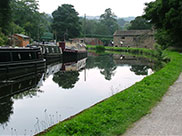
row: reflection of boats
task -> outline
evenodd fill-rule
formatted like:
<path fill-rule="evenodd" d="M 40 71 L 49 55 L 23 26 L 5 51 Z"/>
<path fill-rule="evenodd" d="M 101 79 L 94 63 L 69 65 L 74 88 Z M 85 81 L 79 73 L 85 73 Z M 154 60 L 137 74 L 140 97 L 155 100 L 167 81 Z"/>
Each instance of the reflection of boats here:
<path fill-rule="evenodd" d="M 36 70 L 40 70 L 45 68 L 45 60 L 44 60 L 40 50 L 39 48 L 16 48 L 4 47 L 0 47 L 0 80 L 4 78 L 7 78 L 15 76 L 19 76 L 21 72 L 25 73 L 32 72 L 29 70 L 33 69 L 34 71 Z"/>
<path fill-rule="evenodd" d="M 72 41 L 68 42 L 64 43 L 66 42 L 59 42 L 59 46 L 62 48 L 63 54 L 63 62 L 74 61 L 78 60 L 79 59 L 83 59 L 81 58 L 87 57 L 87 53 L 86 46 L 83 42 L 73 42 Z"/>
<path fill-rule="evenodd" d="M 67 71 L 77 71 L 81 69 L 86 67 L 86 62 L 87 58 L 84 58 L 79 60 L 75 62 L 73 62 L 63 63 L 62 69 L 60 70 Z"/>
<path fill-rule="evenodd" d="M 30 90 L 31 89 L 36 87 L 41 78 L 43 73 L 35 73 L 37 74 L 28 75 L 30 76 L 23 75 L 19 78 L 12 80 L 5 81 L 1 81 L 0 86 L 0 99 L 10 96 L 11 96 L 18 93 Z"/>
<path fill-rule="evenodd" d="M 48 78 L 49 76 L 54 74 L 55 73 L 59 72 L 60 71 L 62 67 L 62 63 L 59 62 L 55 64 L 51 64 L 47 66 L 46 75 L 45 73 L 45 78 Z"/>
<path fill-rule="evenodd" d="M 113 56 L 114 60 L 116 63 L 117 64 L 121 64 L 136 65 L 146 66 L 145 65 L 152 67 L 154 66 L 154 62 L 151 60 L 147 58 L 134 56 L 128 55 L 114 54 Z"/>
<path fill-rule="evenodd" d="M 57 46 L 56 44 L 52 43 L 35 43 L 30 46 L 35 46 L 40 48 L 45 59 L 46 59 L 47 63 L 53 62 L 57 61 L 62 60 L 62 56 L 63 52 L 62 54 L 62 49 Z"/>

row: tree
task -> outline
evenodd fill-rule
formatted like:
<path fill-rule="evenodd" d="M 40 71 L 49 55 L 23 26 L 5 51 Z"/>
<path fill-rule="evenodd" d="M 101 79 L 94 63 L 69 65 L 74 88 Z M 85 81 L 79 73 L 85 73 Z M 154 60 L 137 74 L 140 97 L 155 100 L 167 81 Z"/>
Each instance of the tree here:
<path fill-rule="evenodd" d="M 3 33 L 7 34 L 7 31 L 11 17 L 10 2 L 10 0 L 0 0 L 0 28 L 1 28 Z"/>
<path fill-rule="evenodd" d="M 49 32 L 50 30 L 50 24 L 49 19 L 50 21 L 50 16 L 44 13 L 39 13 L 38 9 L 38 1 L 34 0 L 11 0 L 11 5 L 10 3 L 12 15 L 12 20 L 11 24 L 10 29 L 9 31 L 13 34 L 14 33 L 22 33 L 28 35 L 35 40 L 37 40 L 39 41 L 41 36 L 46 32 Z"/>
<path fill-rule="evenodd" d="M 117 18 L 117 22 L 120 28 L 123 29 L 124 29 L 125 25 L 129 23 L 129 21 L 125 21 L 123 18 L 119 18 L 118 20 Z"/>
<path fill-rule="evenodd" d="M 101 23 L 107 27 L 108 31 L 109 32 L 105 35 L 111 35 L 119 28 L 117 23 L 116 16 L 113 12 L 112 14 L 112 10 L 109 8 L 105 10 L 105 13 L 100 16 L 100 19 Z"/>
<path fill-rule="evenodd" d="M 81 23 L 79 21 L 78 13 L 75 11 L 74 6 L 67 4 L 63 4 L 60 8 L 60 5 L 57 10 L 55 10 L 52 14 L 53 18 L 53 22 L 52 27 L 54 32 L 56 33 L 58 40 L 62 40 L 76 37 L 80 36 L 81 28 Z"/>
<path fill-rule="evenodd" d="M 148 20 L 154 25 L 157 30 L 157 34 L 156 38 L 159 44 L 165 45 L 165 47 L 170 46 L 168 45 L 181 46 L 182 44 L 182 37 L 181 39 L 182 31 L 182 18 L 181 20 L 182 14 L 182 1 L 180 0 L 156 0 L 156 1 L 146 4 L 145 14 L 144 17 Z"/>
<path fill-rule="evenodd" d="M 152 26 L 146 19 L 141 16 L 139 16 L 134 19 L 136 20 L 131 21 L 131 24 L 128 28 L 128 30 L 140 30 L 151 29 L 152 27 Z"/>

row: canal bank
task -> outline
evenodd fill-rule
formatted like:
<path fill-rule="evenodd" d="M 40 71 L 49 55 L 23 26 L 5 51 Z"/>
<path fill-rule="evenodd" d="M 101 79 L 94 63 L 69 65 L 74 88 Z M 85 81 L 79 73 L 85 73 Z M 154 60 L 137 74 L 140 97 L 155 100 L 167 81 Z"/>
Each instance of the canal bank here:
<path fill-rule="evenodd" d="M 122 136 L 165 136 L 172 136 L 176 135 L 177 136 L 181 136 L 182 134 L 182 88 L 181 89 L 182 81 L 182 73 L 181 73 L 178 79 L 169 89 L 165 95 L 162 99 L 161 102 L 158 103 L 157 106 L 152 109 L 150 114 L 148 114 L 145 116 L 143 118 L 132 125 L 132 128 L 128 129 L 128 131 Z"/>
<path fill-rule="evenodd" d="M 182 57 L 179 53 L 173 52 L 166 52 L 165 53 L 171 60 L 165 67 L 148 77 L 144 78 L 142 81 L 137 83 L 131 87 L 122 92 L 115 95 L 91 108 L 86 110 L 77 116 L 71 119 L 64 122 L 58 124 L 44 133 L 46 135 L 107 135 L 116 135 L 123 134 L 129 126 L 138 120 L 143 116 L 149 113 L 151 108 L 155 106 L 157 102 L 161 100 L 162 97 L 168 89 L 170 85 L 171 85 L 175 82 L 182 70 L 182 65 L 180 62 L 182 61 Z M 147 53 L 154 52 L 152 51 L 147 51 Z"/>

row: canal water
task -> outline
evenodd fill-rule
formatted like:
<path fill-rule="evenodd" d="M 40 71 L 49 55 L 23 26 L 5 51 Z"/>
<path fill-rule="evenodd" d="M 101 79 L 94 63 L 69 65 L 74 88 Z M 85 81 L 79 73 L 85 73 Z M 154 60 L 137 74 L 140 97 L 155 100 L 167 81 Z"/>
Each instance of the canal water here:
<path fill-rule="evenodd" d="M 155 65 L 152 61 L 134 56 L 125 56 L 118 54 L 105 54 L 99 55 L 95 53 L 89 53 L 87 58 L 71 62 L 61 63 L 60 62 L 48 65 L 46 70 L 37 71 L 25 76 L 18 76 L 18 78 L 13 78 L 5 80 L 1 79 L 0 86 L 0 135 L 34 135 L 59 122 L 82 111 L 99 102 L 131 86 L 145 77 L 153 73 Z"/>

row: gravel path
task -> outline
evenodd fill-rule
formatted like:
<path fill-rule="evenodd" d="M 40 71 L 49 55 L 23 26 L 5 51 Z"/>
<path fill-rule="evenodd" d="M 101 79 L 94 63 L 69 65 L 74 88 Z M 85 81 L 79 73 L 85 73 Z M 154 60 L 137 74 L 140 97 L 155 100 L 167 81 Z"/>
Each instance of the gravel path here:
<path fill-rule="evenodd" d="M 121 136 L 182 136 L 182 72 L 178 80 L 170 87 L 168 91 L 162 99 L 160 103 L 155 107 L 151 110 L 151 114 L 149 114 L 145 116 L 140 120 L 135 123 L 134 124 L 132 128 L 129 128 L 127 132 L 123 135 Z"/>

